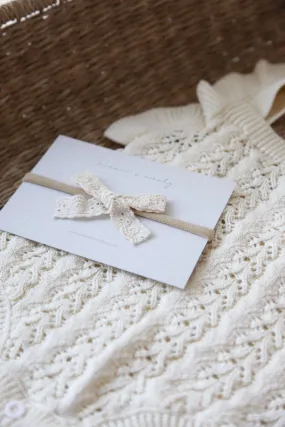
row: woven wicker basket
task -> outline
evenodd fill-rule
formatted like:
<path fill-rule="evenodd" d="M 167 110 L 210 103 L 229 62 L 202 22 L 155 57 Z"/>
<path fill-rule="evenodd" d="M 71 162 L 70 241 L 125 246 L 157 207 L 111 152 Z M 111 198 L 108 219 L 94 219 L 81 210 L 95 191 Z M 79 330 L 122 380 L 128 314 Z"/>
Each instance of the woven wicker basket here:
<path fill-rule="evenodd" d="M 49 0 L 19 0 L 0 8 L 0 20 L 2 27 L 0 39 L 1 62 L 0 133 L 0 206 L 4 203 L 15 189 L 23 175 L 30 170 L 58 134 L 64 134 L 87 141 L 116 147 L 102 137 L 103 130 L 113 121 L 120 117 L 152 107 L 184 104 L 195 100 L 195 86 L 201 78 L 212 81 L 232 70 L 249 72 L 259 58 L 265 58 L 273 62 L 284 61 L 285 47 L 285 1 L 253 0 L 109 0 L 77 0 L 55 3 Z M 285 121 L 278 124 L 278 130 L 284 133 Z M 25 18 L 37 10 L 33 17 Z"/>

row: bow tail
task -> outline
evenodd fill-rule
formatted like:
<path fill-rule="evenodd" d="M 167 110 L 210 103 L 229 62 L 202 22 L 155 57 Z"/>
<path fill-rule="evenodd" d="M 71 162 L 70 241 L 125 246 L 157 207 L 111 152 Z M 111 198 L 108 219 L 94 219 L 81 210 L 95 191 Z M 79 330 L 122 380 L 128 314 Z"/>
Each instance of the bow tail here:
<path fill-rule="evenodd" d="M 81 195 L 77 195 L 70 197 L 64 197 L 57 200 L 55 210 L 54 216 L 58 218 L 89 218 L 103 214 L 107 212 L 103 205 L 95 199 L 88 199 Z"/>
<path fill-rule="evenodd" d="M 151 233 L 149 229 L 147 228 L 138 220 L 133 212 L 127 204 L 114 200 L 111 207 L 110 212 L 110 217 L 114 222 L 116 226 L 128 241 L 129 240 L 131 243 L 136 244 L 140 243 L 144 241 L 149 237 Z"/>

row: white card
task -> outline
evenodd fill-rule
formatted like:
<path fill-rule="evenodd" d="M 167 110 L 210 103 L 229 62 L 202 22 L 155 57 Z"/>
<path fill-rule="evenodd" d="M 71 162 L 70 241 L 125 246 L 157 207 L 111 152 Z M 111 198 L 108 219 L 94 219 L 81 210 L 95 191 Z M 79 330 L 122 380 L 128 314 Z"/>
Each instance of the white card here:
<path fill-rule="evenodd" d="M 184 288 L 207 242 L 205 238 L 148 219 L 138 218 L 152 231 L 149 239 L 137 245 L 131 244 L 114 225 L 108 215 L 87 220 L 73 219 L 57 219 L 53 217 L 57 199 L 67 195 L 57 191 L 29 183 L 23 183 L 0 212 L 0 229 L 52 247 L 56 248 L 180 288 Z M 73 184 L 72 178 L 75 174 L 88 171 L 97 176 L 111 191 L 128 195 L 138 195 L 142 193 L 163 194 L 167 197 L 167 208 L 165 214 L 178 219 L 210 228 L 214 228 L 234 188 L 234 183 L 225 179 L 219 179 L 130 156 L 122 152 L 111 150 L 63 136 L 59 136 L 35 167 L 32 172 L 69 184 Z"/>

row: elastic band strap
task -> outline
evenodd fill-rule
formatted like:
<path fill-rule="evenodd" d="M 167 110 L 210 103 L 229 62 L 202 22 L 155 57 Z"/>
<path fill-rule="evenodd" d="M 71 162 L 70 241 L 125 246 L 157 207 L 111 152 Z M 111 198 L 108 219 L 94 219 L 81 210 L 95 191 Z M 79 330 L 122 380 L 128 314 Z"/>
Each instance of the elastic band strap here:
<path fill-rule="evenodd" d="M 199 236 L 210 240 L 213 238 L 214 230 L 199 225 L 193 224 L 161 214 L 138 211 L 133 209 L 134 213 L 138 216 L 146 218 L 164 224 L 168 225 Z M 81 188 L 63 183 L 34 173 L 29 173 L 24 176 L 22 181 L 62 192 L 73 195 L 82 195 L 88 198 L 88 195 Z"/>

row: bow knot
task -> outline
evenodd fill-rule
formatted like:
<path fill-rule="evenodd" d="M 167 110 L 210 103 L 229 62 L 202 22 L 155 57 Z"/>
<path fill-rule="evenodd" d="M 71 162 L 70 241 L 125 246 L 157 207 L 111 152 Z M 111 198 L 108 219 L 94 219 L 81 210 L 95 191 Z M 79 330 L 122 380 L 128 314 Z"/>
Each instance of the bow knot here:
<path fill-rule="evenodd" d="M 101 201 L 103 205 L 104 205 L 107 210 L 107 213 L 110 214 L 114 205 L 114 202 L 119 199 L 119 195 L 115 194 L 116 193 L 109 192 L 109 193 L 101 197 Z"/>
<path fill-rule="evenodd" d="M 157 213 L 164 213 L 166 206 L 166 196 L 160 195 L 142 194 L 138 196 L 128 196 L 114 193 L 107 188 L 98 178 L 89 173 L 84 173 L 77 175 L 74 179 L 76 184 L 80 186 L 87 195 L 77 195 L 70 197 L 65 197 L 58 200 L 56 206 L 55 217 L 62 218 L 89 218 L 99 216 L 104 214 L 108 214 L 116 226 L 129 241 L 135 244 L 145 241 L 151 233 L 136 217 L 133 210 Z"/>

